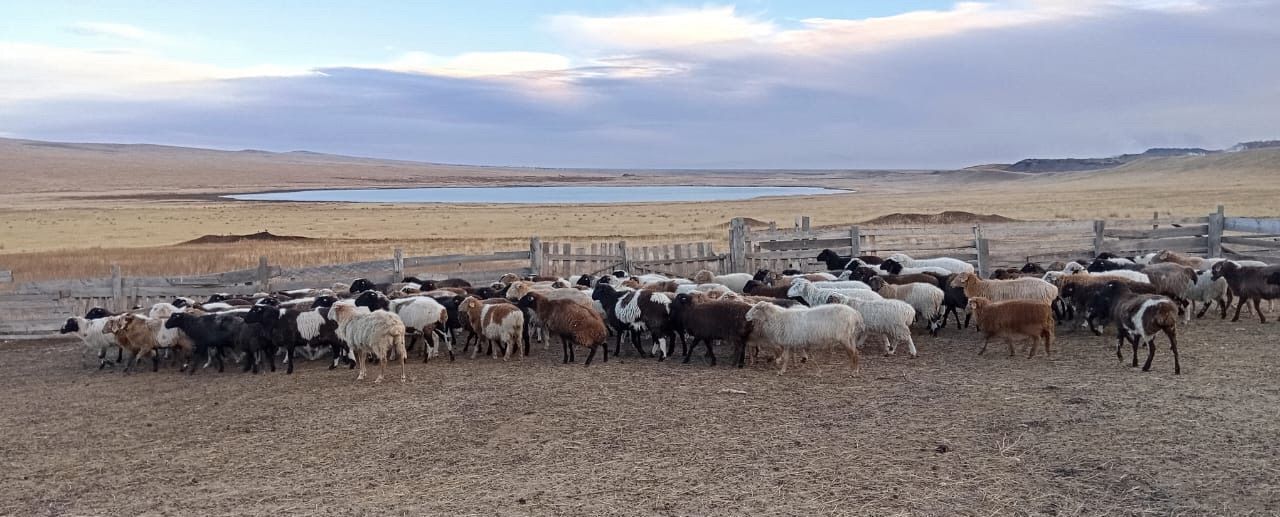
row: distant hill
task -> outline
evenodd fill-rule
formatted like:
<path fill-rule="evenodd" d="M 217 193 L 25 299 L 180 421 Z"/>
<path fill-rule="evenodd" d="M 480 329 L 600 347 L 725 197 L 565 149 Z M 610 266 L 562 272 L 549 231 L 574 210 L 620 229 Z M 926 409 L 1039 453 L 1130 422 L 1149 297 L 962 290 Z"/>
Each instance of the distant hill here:
<path fill-rule="evenodd" d="M 1117 156 L 1098 158 L 1034 158 L 1024 159 L 1012 164 L 998 164 L 982 166 L 984 168 L 1002 170 L 1012 172 L 1035 173 L 1090 171 L 1113 168 L 1144 159 L 1200 156 L 1260 149 L 1280 147 L 1280 140 L 1271 140 L 1240 143 L 1225 150 L 1212 150 L 1200 148 L 1151 148 L 1141 153 L 1122 154 Z"/>

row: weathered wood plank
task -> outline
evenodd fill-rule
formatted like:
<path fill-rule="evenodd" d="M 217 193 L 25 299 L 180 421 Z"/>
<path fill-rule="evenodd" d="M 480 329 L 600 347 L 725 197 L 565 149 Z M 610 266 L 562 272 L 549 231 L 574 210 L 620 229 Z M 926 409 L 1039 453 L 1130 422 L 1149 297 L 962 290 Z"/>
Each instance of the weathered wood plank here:
<path fill-rule="evenodd" d="M 1267 240 L 1247 237 L 1235 236 L 1224 236 L 1220 239 L 1222 243 L 1248 246 L 1271 249 L 1280 249 L 1280 242 L 1273 240 Z"/>
<path fill-rule="evenodd" d="M 1208 224 L 1202 225 L 1195 225 L 1180 227 L 1173 227 L 1157 229 L 1138 230 L 1108 229 L 1104 230 L 1104 236 L 1108 238 L 1133 239 L 1153 239 L 1188 236 L 1198 236 L 1207 235 L 1209 230 Z"/>
<path fill-rule="evenodd" d="M 1230 231 L 1271 234 L 1280 234 L 1280 219 L 1246 218 L 1248 217 L 1226 217 L 1224 220 L 1224 230 Z"/>

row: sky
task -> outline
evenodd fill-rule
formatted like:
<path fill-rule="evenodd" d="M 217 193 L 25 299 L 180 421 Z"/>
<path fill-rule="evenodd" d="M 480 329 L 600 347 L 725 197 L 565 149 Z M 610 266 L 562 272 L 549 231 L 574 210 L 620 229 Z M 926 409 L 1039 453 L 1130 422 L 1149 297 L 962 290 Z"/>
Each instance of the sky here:
<path fill-rule="evenodd" d="M 745 1 L 730 3 L 481 0 L 400 2 L 256 1 L 189 2 L 0 0 L 0 137 L 69 141 L 148 143 L 229 149 L 298 150 L 448 163 L 561 167 L 674 168 L 952 168 L 1033 157 L 1104 156 L 1171 146 L 1221 148 L 1242 141 L 1280 137 L 1280 0 Z"/>

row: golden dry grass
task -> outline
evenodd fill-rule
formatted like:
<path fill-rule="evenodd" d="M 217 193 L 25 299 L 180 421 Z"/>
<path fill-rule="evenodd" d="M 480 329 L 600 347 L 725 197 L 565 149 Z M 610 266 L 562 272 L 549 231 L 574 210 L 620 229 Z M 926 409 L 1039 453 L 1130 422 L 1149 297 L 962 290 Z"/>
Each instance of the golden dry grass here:
<path fill-rule="evenodd" d="M 858 193 L 800 198 L 790 197 L 724 202 L 591 205 L 412 205 L 313 203 L 259 203 L 181 198 L 200 189 L 187 174 L 177 175 L 162 188 L 130 194 L 130 198 L 97 197 L 96 184 L 80 182 L 53 193 L 2 196 L 15 203 L 0 212 L 0 269 L 12 269 L 20 280 L 101 275 L 112 262 L 137 275 L 203 273 L 250 267 L 265 253 L 274 264 L 294 266 L 383 258 L 396 246 L 413 255 L 526 249 L 529 236 L 538 235 L 545 240 L 596 241 L 626 240 L 633 244 L 728 240 L 724 223 L 738 215 L 788 225 L 799 215 L 812 215 L 814 225 L 849 224 L 896 212 L 934 213 L 950 210 L 993 213 L 1024 220 L 1145 218 L 1158 211 L 1162 216 L 1200 216 L 1225 203 L 1229 215 L 1280 216 L 1280 183 L 1272 181 L 1280 167 L 1280 149 L 1210 156 L 1145 160 L 1107 171 L 1042 175 L 1015 175 L 968 170 L 937 173 L 834 171 L 727 172 L 684 174 L 666 170 L 622 178 L 614 170 L 608 183 L 813 184 L 856 188 Z M 207 234 L 246 234 L 262 231 L 321 239 L 304 243 L 248 243 L 215 247 L 173 245 Z M 248 163 L 220 154 L 215 156 L 277 181 L 274 185 L 309 186 L 292 164 L 273 177 L 272 159 L 250 154 Z M 482 168 L 484 181 L 515 181 L 529 170 Z M 343 163 L 329 163 L 316 176 L 340 180 Z M 536 170 L 546 180 L 564 179 L 554 170 Z M 171 152 L 147 162 L 151 168 L 172 159 Z M 62 165 L 65 174 L 90 174 L 76 166 Z M 458 180 L 437 170 L 434 177 L 446 183 Z M 395 175 L 384 172 L 387 177 L 365 177 L 366 185 Z M 104 166 L 122 166 L 118 156 Z M 210 172 L 224 173 L 225 163 Z"/>

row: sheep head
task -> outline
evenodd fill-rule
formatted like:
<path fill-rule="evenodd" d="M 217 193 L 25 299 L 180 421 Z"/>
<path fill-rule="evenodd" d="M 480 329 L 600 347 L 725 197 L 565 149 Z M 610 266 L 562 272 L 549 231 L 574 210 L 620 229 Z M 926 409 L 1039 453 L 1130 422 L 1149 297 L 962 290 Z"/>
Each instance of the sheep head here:
<path fill-rule="evenodd" d="M 714 278 L 714 274 L 710 271 L 705 269 L 699 271 L 694 275 L 692 279 L 693 281 L 701 284 L 704 283 L 712 283 Z"/>

